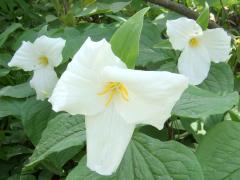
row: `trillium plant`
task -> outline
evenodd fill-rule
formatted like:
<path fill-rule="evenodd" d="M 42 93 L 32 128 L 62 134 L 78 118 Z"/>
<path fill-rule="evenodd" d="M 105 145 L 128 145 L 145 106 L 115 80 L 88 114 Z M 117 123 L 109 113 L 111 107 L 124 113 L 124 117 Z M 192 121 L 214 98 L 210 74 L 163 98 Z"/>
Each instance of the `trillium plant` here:
<path fill-rule="evenodd" d="M 229 5 L 224 1 L 216 6 L 217 2 L 208 1 L 208 3 L 183 1 L 187 8 L 176 1 L 104 1 L 40 1 L 32 2 L 3 0 L 0 4 L 0 17 L 4 21 L 2 27 L 7 27 L 0 36 L 0 179 L 34 179 L 99 180 L 103 179 L 136 180 L 172 179 L 177 180 L 240 179 L 240 119 L 239 102 L 240 32 L 233 17 L 239 17 L 234 12 L 239 12 L 239 4 Z M 172 12 L 172 6 L 177 7 L 176 13 Z M 221 6 L 225 10 L 218 11 Z M 15 22 L 10 25 L 9 20 Z M 193 14 L 199 14 L 198 18 Z M 19 10 L 24 7 L 24 11 Z"/>
<path fill-rule="evenodd" d="M 76 53 L 58 82 L 52 95 L 49 100 L 52 104 L 55 111 L 65 111 L 73 115 L 80 114 L 85 114 L 87 143 L 87 164 L 89 168 L 103 175 L 110 175 L 115 172 L 121 160 L 137 124 L 149 124 L 154 126 L 160 130 L 162 129 L 165 121 L 170 117 L 172 108 L 188 85 L 188 80 L 184 76 L 167 72 L 144 71 L 128 69 L 124 63 L 112 52 L 111 45 L 104 39 L 94 43 L 89 37 L 77 53 Z"/>
<path fill-rule="evenodd" d="M 197 24 L 194 20 L 183 17 L 175 20 L 168 20 L 166 26 L 167 24 L 167 34 L 171 43 L 173 48 L 182 52 L 178 60 L 178 69 L 180 73 L 188 77 L 191 84 L 197 85 L 203 82 L 203 80 L 207 78 L 210 69 L 211 61 L 216 63 L 223 62 L 229 60 L 231 48 L 231 39 L 229 35 L 221 28 L 202 30 L 201 26 Z"/>
<path fill-rule="evenodd" d="M 10 62 L 7 65 L 11 67 L 15 66 L 21 68 L 26 71 L 34 71 L 32 79 L 30 80 L 30 84 L 36 91 L 37 99 L 43 100 L 49 97 L 58 80 L 57 75 L 53 68 L 57 66 L 62 62 L 62 51 L 65 44 L 65 40 L 61 38 L 50 38 L 46 36 L 41 36 L 34 41 L 34 43 L 24 41 L 21 46 L 17 51 Z"/>

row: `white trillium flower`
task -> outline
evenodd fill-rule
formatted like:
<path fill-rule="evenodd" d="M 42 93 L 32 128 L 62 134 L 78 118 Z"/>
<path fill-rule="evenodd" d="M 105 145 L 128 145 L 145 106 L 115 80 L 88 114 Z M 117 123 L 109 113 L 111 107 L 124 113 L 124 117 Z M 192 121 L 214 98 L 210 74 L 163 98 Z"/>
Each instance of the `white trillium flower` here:
<path fill-rule="evenodd" d="M 65 111 L 73 115 L 78 114 L 85 114 L 87 142 L 87 166 L 92 170 L 103 175 L 110 175 L 115 172 L 119 165 L 133 133 L 136 123 L 149 124 L 154 126 L 159 129 L 162 129 L 165 121 L 170 117 L 172 108 L 188 85 L 188 81 L 186 77 L 182 75 L 166 72 L 143 71 L 127 69 L 126 65 L 112 52 L 111 45 L 104 39 L 94 43 L 89 37 L 75 55 L 58 82 L 49 100 L 52 104 L 55 111 Z"/>
<path fill-rule="evenodd" d="M 230 55 L 229 54 L 231 50 L 231 38 L 222 28 L 210 29 L 203 31 L 201 27 L 194 20 L 183 17 L 175 20 L 167 20 L 167 34 L 172 45 L 173 49 L 182 51 L 178 61 L 178 69 L 180 73 L 188 77 L 191 84 L 196 85 L 200 84 L 208 75 L 210 67 L 212 61 L 216 63 L 223 62 L 229 59 Z"/>
<path fill-rule="evenodd" d="M 26 71 L 35 71 L 32 79 L 30 82 L 31 87 L 35 89 L 37 95 L 37 99 L 42 100 L 50 96 L 58 80 L 57 75 L 53 68 L 57 66 L 62 62 L 62 51 L 65 45 L 65 40 L 61 38 L 50 38 L 46 36 L 41 36 L 34 41 L 34 43 L 24 41 L 20 47 L 16 52 L 11 60 L 8 64 L 11 68 L 15 66 L 21 68 Z"/>

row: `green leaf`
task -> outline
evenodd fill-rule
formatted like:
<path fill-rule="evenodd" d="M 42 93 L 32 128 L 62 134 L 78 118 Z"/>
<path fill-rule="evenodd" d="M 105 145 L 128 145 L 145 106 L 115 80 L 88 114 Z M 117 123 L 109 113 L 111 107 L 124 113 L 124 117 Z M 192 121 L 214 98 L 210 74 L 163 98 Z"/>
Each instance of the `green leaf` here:
<path fill-rule="evenodd" d="M 34 40 L 38 37 L 38 33 L 30 29 L 31 30 L 27 30 L 25 31 L 17 38 L 16 42 L 14 42 L 12 49 L 16 51 L 21 45 L 22 43 L 22 41 L 27 41 L 34 42 Z"/>
<path fill-rule="evenodd" d="M 218 9 L 222 8 L 221 2 L 222 1 L 223 7 L 224 6 L 231 6 L 235 4 L 239 3 L 239 0 L 223 0 L 219 1 L 221 0 L 206 0 L 210 7 L 220 8 Z"/>
<path fill-rule="evenodd" d="M 1 147 L 0 151 L 1 153 L 1 151 L 4 152 L 5 157 L 2 159 L 7 160 L 8 160 L 13 157 L 18 155 L 27 154 L 31 154 L 32 152 L 32 150 L 26 147 L 19 144 L 16 145 L 6 146 Z"/>
<path fill-rule="evenodd" d="M 172 46 L 169 40 L 164 39 L 158 42 L 158 43 L 154 45 L 154 48 L 167 49 L 172 49 Z"/>
<path fill-rule="evenodd" d="M 229 65 L 225 63 L 212 63 L 210 71 L 207 78 L 203 83 L 199 85 L 199 87 L 205 89 L 214 93 L 220 94 L 224 94 L 233 92 L 234 88 L 234 78 L 233 73 Z"/>
<path fill-rule="evenodd" d="M 202 89 L 192 86 L 190 86 L 183 94 L 182 96 L 175 106 L 173 110 L 173 114 L 184 117 L 195 118 L 202 118 L 206 117 L 210 115 L 219 114 L 221 114 L 227 111 L 232 108 L 232 107 L 238 103 L 239 97 L 237 92 L 230 93 L 225 95 L 218 95 Z"/>
<path fill-rule="evenodd" d="M 18 23 L 14 23 L 6 29 L 1 35 L 0 33 L 0 47 L 3 45 L 11 33 L 12 33 L 19 28 L 23 27 L 22 26 L 22 25 Z"/>
<path fill-rule="evenodd" d="M 139 66 L 145 66 L 149 64 L 150 63 L 154 63 L 170 59 L 173 54 L 172 52 L 166 49 L 155 48 L 154 46 L 160 42 L 162 42 L 163 41 L 160 36 L 160 32 L 157 27 L 157 26 L 149 22 L 144 22 L 144 23 L 141 35 L 140 44 L 139 55 L 137 59 L 136 65 Z"/>
<path fill-rule="evenodd" d="M 202 180 L 203 176 L 200 165 L 196 157 L 192 151 L 186 147 L 176 141 L 162 142 L 158 140 L 142 134 L 138 132 L 130 143 L 119 168 L 116 173 L 109 177 L 99 175 L 94 172 L 90 171 L 86 166 L 86 158 L 83 158 L 75 169 L 74 168 L 67 177 L 67 180 L 75 180 L 82 179 L 87 180 L 96 179 L 94 180 L 123 179 L 131 180 L 140 179 L 144 179 L 148 180 L 155 179 L 187 179 Z"/>
<path fill-rule="evenodd" d="M 3 96 L 13 97 L 18 98 L 22 98 L 31 96 L 35 94 L 34 90 L 30 87 L 29 83 L 27 83 L 29 82 L 13 86 L 7 86 L 1 89 L 0 90 L 0 97 Z"/>
<path fill-rule="evenodd" d="M 52 117 L 53 116 L 55 116 L 55 113 L 52 112 L 50 103 L 49 103 L 46 101 L 39 101 L 34 97 L 27 99 L 25 103 L 21 105 L 21 117 L 24 129 L 25 132 L 33 144 L 36 145 L 39 141 L 41 137 L 41 135 L 44 129 L 46 128 L 47 124 Z"/>
<path fill-rule="evenodd" d="M 37 180 L 35 176 L 33 175 L 21 175 L 20 178 L 20 180 Z"/>
<path fill-rule="evenodd" d="M 104 38 L 108 40 L 110 40 L 110 39 L 114 33 L 114 31 L 116 31 L 118 25 L 119 27 L 119 23 L 112 23 L 110 24 L 91 24 L 87 27 L 84 30 L 83 36 L 87 37 L 86 38 L 90 36 L 94 41 L 99 41 L 103 39 Z"/>
<path fill-rule="evenodd" d="M 231 109 L 229 112 L 230 117 L 232 121 L 236 121 L 240 122 L 240 113 L 238 107 L 234 107 L 236 108 Z"/>
<path fill-rule="evenodd" d="M 200 143 L 197 149 L 197 156 L 203 168 L 205 179 L 211 180 L 220 179 L 239 179 L 240 175 L 240 138 L 239 134 L 240 130 L 240 123 L 231 121 L 225 121 L 220 123 L 210 130 Z"/>
<path fill-rule="evenodd" d="M 203 30 L 207 29 L 209 21 L 209 7 L 207 3 L 205 3 L 205 7 L 204 8 L 200 14 L 201 15 L 197 18 L 196 22 L 201 26 Z"/>
<path fill-rule="evenodd" d="M 66 62 L 70 58 L 74 57 L 73 56 L 81 46 L 85 39 L 85 37 L 80 36 L 83 34 L 80 31 L 74 28 L 70 28 L 68 27 L 64 29 L 64 31 L 63 38 L 66 39 L 66 44 L 64 49 L 63 50 L 63 62 Z"/>
<path fill-rule="evenodd" d="M 47 126 L 48 122 L 54 117 L 55 117 L 55 113 L 51 110 L 51 104 L 46 101 L 38 101 L 34 98 L 30 98 L 23 104 L 22 109 L 22 120 L 25 132 L 33 144 L 35 145 L 38 143 L 42 136 L 43 131 L 44 131 Z M 56 174 L 61 175 L 62 173 L 62 166 L 79 151 L 79 147 L 74 147 L 62 151 L 60 152 L 53 153 L 46 157 L 42 162 L 45 167 Z M 28 169 L 24 170 L 27 171 Z"/>
<path fill-rule="evenodd" d="M 10 71 L 9 69 L 0 68 L 0 77 L 3 77 L 7 75 Z"/>
<path fill-rule="evenodd" d="M 99 0 L 97 1 L 96 1 L 89 3 L 81 8 L 77 7 L 79 6 L 74 7 L 74 13 L 76 17 L 80 17 L 93 15 L 102 13 L 113 12 L 115 13 L 119 11 L 132 2 L 130 0 L 126 1 L 112 0 L 111 1 L 107 0 Z"/>
<path fill-rule="evenodd" d="M 160 66 L 159 70 L 162 71 L 168 71 L 174 73 L 178 73 L 177 66 L 176 62 L 170 61 L 168 62 L 167 62 Z"/>
<path fill-rule="evenodd" d="M 4 117 L 7 116 L 12 115 L 16 117 L 19 117 L 21 114 L 21 108 L 24 102 L 23 100 L 19 100 L 10 98 L 0 98 L 0 117 Z"/>
<path fill-rule="evenodd" d="M 66 114 L 60 114 L 53 119 L 49 122 L 47 127 L 42 134 L 42 136 L 33 154 L 30 158 L 30 162 L 26 165 L 25 170 L 30 169 L 37 164 L 49 156 L 53 153 L 58 152 L 60 152 L 69 148 L 78 146 L 82 147 L 85 143 L 85 130 L 84 121 L 82 116 L 73 116 Z"/>
<path fill-rule="evenodd" d="M 125 62 L 129 69 L 130 68 L 134 68 L 136 60 L 138 56 L 139 50 L 139 45 L 140 37 L 143 25 L 143 21 L 145 13 L 150 9 L 148 8 L 144 8 L 138 12 L 121 25 L 119 29 L 115 32 L 111 39 L 110 44 L 111 42 L 113 52 L 124 62 Z"/>
<path fill-rule="evenodd" d="M 54 172 L 56 174 L 61 175 L 59 176 L 64 175 L 64 169 L 61 167 L 63 166 L 67 163 L 66 162 L 73 158 L 79 152 L 81 148 L 80 146 L 74 146 L 67 149 L 65 149 L 60 152 L 56 152 L 52 153 L 41 162 L 50 172 Z"/>

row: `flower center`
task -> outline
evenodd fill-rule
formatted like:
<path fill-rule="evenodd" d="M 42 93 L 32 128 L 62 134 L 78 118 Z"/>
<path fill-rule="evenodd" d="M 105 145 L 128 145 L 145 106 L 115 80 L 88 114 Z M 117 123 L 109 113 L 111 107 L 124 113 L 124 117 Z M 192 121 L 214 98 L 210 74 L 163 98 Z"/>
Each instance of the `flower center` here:
<path fill-rule="evenodd" d="M 114 95 L 118 94 L 119 92 L 121 96 L 125 101 L 128 101 L 128 91 L 126 87 L 123 83 L 117 82 L 110 82 L 108 83 L 104 86 L 104 87 L 102 92 L 98 93 L 99 97 L 100 96 L 110 93 L 110 94 L 105 105 L 108 106 L 109 106 L 113 99 Z"/>
<path fill-rule="evenodd" d="M 44 55 L 42 56 L 40 56 L 39 59 L 38 59 L 40 64 L 44 66 L 47 66 L 48 64 L 48 57 Z"/>
<path fill-rule="evenodd" d="M 198 39 L 194 37 L 189 40 L 189 45 L 192 47 L 197 47 L 199 44 L 200 43 Z"/>

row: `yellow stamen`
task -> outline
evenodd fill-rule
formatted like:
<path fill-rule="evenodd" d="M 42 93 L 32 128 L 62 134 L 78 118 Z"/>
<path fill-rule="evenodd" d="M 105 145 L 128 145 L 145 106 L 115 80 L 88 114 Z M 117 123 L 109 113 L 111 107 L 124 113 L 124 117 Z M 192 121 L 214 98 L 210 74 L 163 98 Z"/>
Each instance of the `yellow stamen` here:
<path fill-rule="evenodd" d="M 103 91 L 97 94 L 100 96 L 105 95 L 109 93 L 110 93 L 110 94 L 105 105 L 108 106 L 109 106 L 112 101 L 115 94 L 120 93 L 122 98 L 126 101 L 128 101 L 128 91 L 126 87 L 123 83 L 117 82 L 111 82 L 107 83 L 103 89 Z"/>
<path fill-rule="evenodd" d="M 38 59 L 40 64 L 44 66 L 47 66 L 48 64 L 48 57 L 43 55 L 44 56 L 40 56 L 39 59 Z"/>
<path fill-rule="evenodd" d="M 120 91 L 122 96 L 124 100 L 128 101 L 128 92 L 126 86 L 123 84 L 121 84 L 120 88 L 119 86 L 119 91 Z"/>
<path fill-rule="evenodd" d="M 196 38 L 194 37 L 189 40 L 189 45 L 192 47 L 197 47 L 199 44 L 199 40 Z"/>

